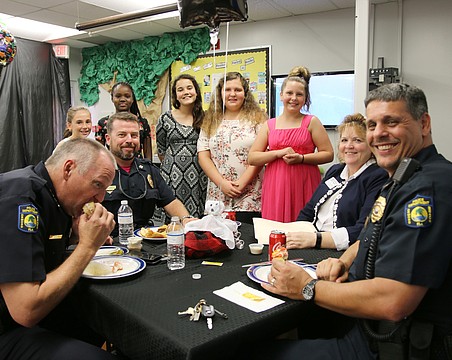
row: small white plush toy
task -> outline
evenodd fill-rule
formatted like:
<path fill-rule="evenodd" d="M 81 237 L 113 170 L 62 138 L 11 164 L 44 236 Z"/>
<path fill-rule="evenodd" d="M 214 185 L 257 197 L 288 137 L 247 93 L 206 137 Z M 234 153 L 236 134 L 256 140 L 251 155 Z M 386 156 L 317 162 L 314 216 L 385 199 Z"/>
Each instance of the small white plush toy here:
<path fill-rule="evenodd" d="M 221 216 L 225 208 L 224 203 L 220 201 L 208 200 L 207 202 L 206 200 L 205 213 L 208 215 Z"/>
<path fill-rule="evenodd" d="M 222 214 L 225 208 L 224 203 L 220 201 L 207 200 L 205 208 L 205 216 L 201 219 L 189 222 L 185 225 L 184 230 L 186 233 L 190 231 L 208 231 L 212 233 L 216 236 L 224 240 L 229 249 L 235 249 L 235 244 L 234 233 L 237 233 L 238 226 L 236 222 L 228 219 L 223 218 Z"/>

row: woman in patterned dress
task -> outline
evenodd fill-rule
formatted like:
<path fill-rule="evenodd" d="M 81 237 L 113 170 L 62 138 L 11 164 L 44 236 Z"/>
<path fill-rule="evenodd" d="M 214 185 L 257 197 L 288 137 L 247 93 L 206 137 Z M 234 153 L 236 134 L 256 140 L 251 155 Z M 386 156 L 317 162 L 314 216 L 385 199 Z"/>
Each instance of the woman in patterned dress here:
<path fill-rule="evenodd" d="M 159 117 L 156 130 L 158 155 L 162 163 L 160 170 L 163 178 L 173 189 L 176 197 L 183 203 L 191 215 L 199 218 L 203 215 L 206 195 L 207 178 L 198 163 L 197 148 L 197 143 L 204 114 L 202 107 L 202 100 L 199 86 L 194 77 L 183 73 L 174 80 L 171 90 L 173 110 L 167 111 Z M 170 219 L 167 215 L 166 222 Z"/>
<path fill-rule="evenodd" d="M 199 162 L 209 179 L 207 191 L 207 200 L 215 200 L 224 202 L 226 211 L 235 211 L 237 220 L 252 224 L 252 218 L 260 216 L 261 206 L 261 192 L 262 166 L 252 166 L 248 164 L 248 152 L 255 139 L 261 125 L 267 118 L 266 114 L 259 106 L 249 88 L 247 80 L 238 72 L 228 72 L 225 78 L 220 79 L 214 96 L 206 113 L 198 142 L 198 150 Z"/>

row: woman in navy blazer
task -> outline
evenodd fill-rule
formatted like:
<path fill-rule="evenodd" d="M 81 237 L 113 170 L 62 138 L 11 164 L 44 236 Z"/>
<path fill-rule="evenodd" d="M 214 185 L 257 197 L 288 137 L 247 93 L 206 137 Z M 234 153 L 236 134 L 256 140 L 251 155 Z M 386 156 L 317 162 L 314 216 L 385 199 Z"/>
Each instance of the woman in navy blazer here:
<path fill-rule="evenodd" d="M 286 245 L 288 249 L 299 248 L 335 248 L 343 251 L 356 241 L 359 234 L 381 188 L 388 178 L 387 172 L 377 166 L 366 140 L 366 125 L 364 116 L 360 114 L 347 115 L 344 120 L 337 128 L 340 136 L 338 151 L 338 156 L 341 163 L 332 166 L 327 172 L 310 200 L 300 212 L 297 221 L 309 221 L 317 228 L 317 233 L 307 232 L 291 232 L 287 234 Z"/>

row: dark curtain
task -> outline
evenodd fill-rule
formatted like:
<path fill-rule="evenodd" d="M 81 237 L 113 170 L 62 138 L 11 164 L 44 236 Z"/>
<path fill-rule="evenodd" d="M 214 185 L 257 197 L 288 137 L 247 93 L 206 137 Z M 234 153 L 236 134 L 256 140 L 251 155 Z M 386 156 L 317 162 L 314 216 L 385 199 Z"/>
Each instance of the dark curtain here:
<path fill-rule="evenodd" d="M 13 62 L 2 71 L 0 79 L 0 172 L 4 172 L 36 163 L 47 158 L 53 152 L 55 131 L 59 132 L 65 122 L 64 117 L 70 104 L 69 75 L 67 69 L 54 55 L 51 44 L 16 38 L 17 52 Z"/>

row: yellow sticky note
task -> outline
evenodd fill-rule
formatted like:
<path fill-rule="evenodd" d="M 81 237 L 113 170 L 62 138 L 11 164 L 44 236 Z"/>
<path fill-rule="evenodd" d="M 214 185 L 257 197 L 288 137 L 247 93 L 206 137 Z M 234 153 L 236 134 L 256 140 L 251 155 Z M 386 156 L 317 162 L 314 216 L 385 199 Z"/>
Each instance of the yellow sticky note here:
<path fill-rule="evenodd" d="M 203 265 L 221 266 L 224 264 L 220 262 L 213 262 L 207 261 L 203 261 L 202 264 Z"/>

